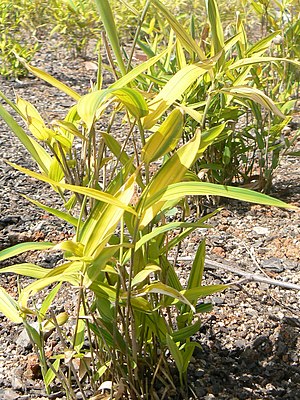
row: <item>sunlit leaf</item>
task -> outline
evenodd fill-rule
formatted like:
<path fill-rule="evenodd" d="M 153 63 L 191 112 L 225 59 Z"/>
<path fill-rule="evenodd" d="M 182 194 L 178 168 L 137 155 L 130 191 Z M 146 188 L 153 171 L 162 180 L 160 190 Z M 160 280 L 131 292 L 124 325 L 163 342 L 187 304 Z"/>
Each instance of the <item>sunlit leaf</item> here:
<path fill-rule="evenodd" d="M 44 277 L 49 271 L 49 269 L 43 268 L 37 265 L 30 263 L 24 263 L 20 264 L 15 264 L 11 266 L 3 268 L 0 269 L 0 273 L 12 273 L 20 275 L 34 278 L 39 279 Z"/>
<path fill-rule="evenodd" d="M 126 75 L 126 68 L 123 60 L 121 48 L 119 43 L 118 34 L 115 23 L 113 14 L 108 0 L 95 0 L 100 16 L 104 26 L 115 56 L 122 75 Z"/>
<path fill-rule="evenodd" d="M 242 201 L 278 207 L 284 207 L 286 208 L 297 209 L 297 207 L 288 204 L 282 201 L 261 193 L 242 188 L 227 186 L 204 182 L 180 182 L 169 185 L 166 189 L 162 189 L 147 200 L 145 206 L 150 207 L 157 202 L 160 201 L 178 200 L 186 196 L 193 195 L 218 196 L 236 199 Z"/>
<path fill-rule="evenodd" d="M 180 110 L 177 109 L 173 110 L 162 124 L 148 139 L 145 145 L 142 149 L 142 158 L 144 162 L 149 163 L 161 157 L 167 153 L 175 149 L 176 146 L 181 137 L 183 126 L 183 116 Z"/>
<path fill-rule="evenodd" d="M 12 131 L 18 138 L 30 154 L 33 159 L 37 163 L 41 170 L 47 173 L 48 171 L 48 166 L 51 162 L 51 157 L 42 146 L 33 139 L 29 137 L 26 133 L 18 124 L 14 119 L 4 108 L 0 103 L 0 115 L 4 120 Z"/>
<path fill-rule="evenodd" d="M 96 118 L 97 112 L 101 106 L 103 107 L 105 103 L 105 100 L 114 96 L 119 101 L 128 109 L 131 114 L 137 118 L 141 118 L 148 114 L 148 108 L 146 103 L 142 95 L 136 90 L 125 87 L 120 89 L 116 88 L 100 90 L 95 91 L 84 96 L 79 100 L 77 107 L 77 111 L 81 118 L 85 123 L 90 130 Z M 103 108 L 103 112 L 106 107 Z"/>
<path fill-rule="evenodd" d="M 72 89 L 47 73 L 46 72 L 26 63 L 25 64 L 26 68 L 33 74 L 39 78 L 47 82 L 51 85 L 57 88 L 71 97 L 75 100 L 79 100 L 80 96 L 79 94 Z"/>
<path fill-rule="evenodd" d="M 6 292 L 4 288 L 0 287 L 0 312 L 4 314 L 8 319 L 15 323 L 22 323 L 22 318 L 20 317 L 17 305 L 17 302 Z"/>
<path fill-rule="evenodd" d="M 74 226 L 77 226 L 78 222 L 77 218 L 74 217 L 69 214 L 64 212 L 45 205 L 36 200 L 32 199 L 27 196 L 23 195 L 23 197 L 27 199 L 29 201 L 50 214 L 54 215 L 55 216 L 61 220 L 63 220 Z"/>
<path fill-rule="evenodd" d="M 152 202 L 150 208 L 149 206 L 145 207 L 144 202 L 148 205 L 147 199 L 151 198 L 156 193 L 165 188 L 170 184 L 180 181 L 183 177 L 187 170 L 193 163 L 195 161 L 200 143 L 200 134 L 196 134 L 194 138 L 183 146 L 179 148 L 173 156 L 169 159 L 152 179 L 151 183 L 146 188 L 139 202 L 139 208 L 141 208 L 142 215 L 140 221 L 139 229 L 143 229 L 158 213 L 161 209 L 164 203 L 157 198 L 158 202 Z"/>
<path fill-rule="evenodd" d="M 134 297 L 143 296 L 147 294 L 154 293 L 155 293 L 172 297 L 181 302 L 188 305 L 193 311 L 196 311 L 194 307 L 187 298 L 178 291 L 175 289 L 161 282 L 156 282 L 145 286 L 139 290 L 132 292 L 132 296 Z"/>
<path fill-rule="evenodd" d="M 158 0 L 152 0 L 152 4 L 160 10 L 168 21 L 172 28 L 176 34 L 178 39 L 180 40 L 182 44 L 188 51 L 196 53 L 200 60 L 205 61 L 206 57 L 202 49 L 198 45 L 194 39 L 184 29 L 173 14 Z"/>
<path fill-rule="evenodd" d="M 242 86 L 233 86 L 235 87 L 226 88 L 220 90 L 220 92 L 228 94 L 238 98 L 251 100 L 259 104 L 272 112 L 283 119 L 287 118 L 279 109 L 272 100 L 260 90 L 252 87 Z"/>
<path fill-rule="evenodd" d="M 142 270 L 132 279 L 131 286 L 133 287 L 139 284 L 145 280 L 151 273 L 161 271 L 161 269 L 160 267 L 156 265 L 150 264 L 151 265 L 146 265 L 146 267 Z"/>
<path fill-rule="evenodd" d="M 24 252 L 38 250 L 46 250 L 51 248 L 55 246 L 53 243 L 47 242 L 24 242 L 5 249 L 1 251 L 0 252 L 0 261 L 2 261 L 12 257 L 14 257 Z"/>
<path fill-rule="evenodd" d="M 129 206 L 124 204 L 113 196 L 109 194 L 96 189 L 73 185 L 67 184 L 60 182 L 56 182 L 43 175 L 39 174 L 10 162 L 9 164 L 18 170 L 32 177 L 50 184 L 51 185 L 60 187 L 71 191 L 77 193 L 79 193 L 104 202 L 115 205 L 118 207 L 126 209 L 129 212 L 135 214 L 135 211 Z"/>
<path fill-rule="evenodd" d="M 143 125 L 145 129 L 151 128 L 157 121 L 160 117 L 176 100 L 180 100 L 183 94 L 194 81 L 201 76 L 203 76 L 207 71 L 213 67 L 214 62 L 207 62 L 205 63 L 192 64 L 185 67 L 180 70 L 174 75 L 171 78 L 167 83 L 157 95 L 149 104 L 149 113 L 144 119 Z"/>

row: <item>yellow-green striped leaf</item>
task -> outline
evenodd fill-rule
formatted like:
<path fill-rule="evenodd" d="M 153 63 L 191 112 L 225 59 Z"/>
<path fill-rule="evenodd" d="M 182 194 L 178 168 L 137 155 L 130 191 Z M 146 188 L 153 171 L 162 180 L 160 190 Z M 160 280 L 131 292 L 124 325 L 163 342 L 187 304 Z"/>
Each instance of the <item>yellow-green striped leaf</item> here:
<path fill-rule="evenodd" d="M 118 34 L 115 23 L 112 11 L 108 0 L 95 0 L 98 10 L 106 31 L 108 37 L 116 58 L 119 67 L 122 75 L 126 75 L 126 68 L 123 60 L 121 48 L 119 43 Z"/>
<path fill-rule="evenodd" d="M 214 63 L 212 60 L 211 62 L 192 64 L 185 67 L 180 70 L 172 77 L 158 94 L 149 104 L 149 113 L 144 119 L 143 125 L 145 129 L 149 129 L 156 123 L 159 118 L 176 100 L 181 98 L 184 93 L 193 82 L 198 78 L 203 75 L 209 70 L 213 67 Z"/>
<path fill-rule="evenodd" d="M 57 88 L 71 97 L 75 100 L 78 101 L 80 97 L 80 95 L 72 89 L 47 73 L 46 72 L 41 70 L 26 63 L 25 64 L 26 68 L 33 74 L 39 78 L 47 82 L 53 86 Z"/>
<path fill-rule="evenodd" d="M 144 208 L 144 202 L 146 198 L 146 204 L 148 203 L 147 199 L 153 197 L 158 192 L 165 189 L 170 184 L 180 181 L 185 174 L 188 168 L 192 165 L 196 158 L 201 138 L 200 134 L 196 134 L 194 138 L 176 151 L 176 153 L 165 163 L 154 177 L 149 185 L 145 189 L 143 194 L 139 202 L 138 208 L 142 215 L 140 221 L 139 229 L 143 229 L 160 211 L 164 203 L 165 202 L 158 199 L 156 203 L 152 203 L 150 207 Z"/>
<path fill-rule="evenodd" d="M 295 206 L 293 206 L 267 195 L 247 189 L 204 182 L 180 182 L 178 183 L 174 183 L 154 194 L 146 200 L 145 207 L 150 207 L 158 201 L 162 201 L 179 200 L 186 196 L 193 195 L 214 196 L 218 196 L 236 199 L 242 201 L 266 205 L 271 206 L 288 208 L 293 209 L 299 209 Z"/>
<path fill-rule="evenodd" d="M 261 91 L 255 88 L 247 86 L 233 86 L 235 87 L 225 88 L 220 90 L 220 92 L 239 98 L 244 99 L 248 99 L 253 101 L 259 104 L 272 112 L 283 119 L 287 118 L 279 109 L 271 99 Z"/>
<path fill-rule="evenodd" d="M 145 163 L 149 163 L 161 157 L 167 153 L 175 149 L 176 146 L 181 137 L 182 133 L 183 125 L 183 113 L 178 109 L 174 109 L 171 113 L 157 130 L 150 136 L 142 150 L 142 159 Z"/>
<path fill-rule="evenodd" d="M 155 293 L 163 295 L 166 295 L 175 299 L 185 304 L 187 304 L 195 313 L 195 309 L 194 307 L 190 302 L 183 294 L 172 287 L 169 286 L 161 282 L 157 282 L 147 285 L 145 285 L 142 289 L 132 292 L 132 296 L 135 297 L 144 296 L 151 293 Z"/>
<path fill-rule="evenodd" d="M 156 56 L 151 57 L 150 59 L 137 66 L 110 86 L 108 87 L 111 89 L 121 88 L 125 86 L 129 83 L 131 82 L 141 74 L 153 65 L 157 63 L 160 59 L 166 55 L 168 51 L 168 49 L 167 49 L 163 51 L 163 52 Z"/>
<path fill-rule="evenodd" d="M 27 196 L 23 195 L 24 198 L 34 204 L 38 207 L 42 209 L 48 213 L 53 215 L 59 218 L 60 219 L 65 221 L 74 226 L 77 226 L 78 222 L 78 219 L 74 217 L 69 214 L 64 212 L 45 205 L 36 200 L 32 199 Z"/>
<path fill-rule="evenodd" d="M 5 249 L 1 251 L 0 252 L 0 261 L 2 261 L 12 257 L 14 257 L 24 252 L 38 250 L 46 250 L 51 248 L 55 246 L 55 244 L 48 242 L 24 242 Z"/>
<path fill-rule="evenodd" d="M 28 136 L 24 130 L 18 124 L 14 119 L 4 108 L 0 103 L 0 115 L 4 120 L 12 131 L 18 138 L 28 151 L 32 157 L 36 162 L 41 170 L 47 173 L 50 164 L 52 159 L 51 157 L 41 145 L 32 138 Z"/>
<path fill-rule="evenodd" d="M 1 268 L 0 273 L 13 273 L 19 275 L 30 277 L 38 279 L 42 278 L 48 274 L 49 270 L 50 269 L 43 268 L 37 265 L 30 263 L 23 263 L 21 264 L 15 264 L 11 266 L 3 268 Z"/>
<path fill-rule="evenodd" d="M 161 269 L 159 266 L 152 264 L 150 265 L 146 265 L 146 267 L 142 270 L 136 274 L 136 276 L 132 279 L 131 286 L 133 287 L 139 284 L 145 280 L 151 273 L 161 271 Z"/>
<path fill-rule="evenodd" d="M 67 184 L 60 182 L 56 182 L 43 175 L 36 173 L 32 171 L 9 162 L 9 164 L 18 170 L 32 177 L 47 183 L 51 185 L 60 187 L 69 190 L 73 192 L 82 194 L 84 195 L 106 203 L 112 204 L 118 207 L 123 208 L 127 211 L 131 213 L 136 214 L 133 208 L 123 203 L 114 196 L 96 189 Z"/>
<path fill-rule="evenodd" d="M 228 67 L 230 68 L 228 69 L 235 69 L 247 66 L 252 66 L 258 64 L 266 63 L 271 62 L 287 62 L 295 65 L 299 67 L 300 67 L 300 62 L 294 59 L 290 59 L 278 57 L 272 57 L 254 56 L 252 57 L 246 58 L 236 61 Z"/>
<path fill-rule="evenodd" d="M 142 118 L 148 114 L 148 108 L 146 103 L 142 95 L 137 91 L 133 89 L 127 88 L 114 88 L 112 89 L 98 90 L 88 94 L 82 97 L 79 101 L 77 107 L 77 112 L 82 119 L 90 130 L 97 116 L 97 111 L 100 109 L 101 105 L 104 112 L 104 101 L 108 98 L 115 96 L 128 110 L 134 117 L 138 118 Z"/>
<path fill-rule="evenodd" d="M 10 320 L 15 323 L 22 323 L 22 319 L 19 314 L 17 303 L 1 286 L 0 288 L 0 312 L 1 312 Z"/>

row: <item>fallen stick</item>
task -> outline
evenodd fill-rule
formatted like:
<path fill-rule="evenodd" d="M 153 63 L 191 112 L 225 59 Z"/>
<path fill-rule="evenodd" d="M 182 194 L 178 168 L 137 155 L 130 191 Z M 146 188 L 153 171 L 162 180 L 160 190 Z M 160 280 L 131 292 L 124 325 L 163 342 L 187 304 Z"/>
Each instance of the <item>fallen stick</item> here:
<path fill-rule="evenodd" d="M 247 280 L 253 281 L 270 284 L 270 285 L 279 286 L 283 288 L 295 290 L 300 290 L 300 285 L 295 284 L 287 282 L 284 282 L 274 279 L 267 278 L 263 276 L 244 271 L 235 267 L 232 267 L 228 265 L 211 260 L 206 258 L 205 262 L 205 266 L 211 269 L 217 269 L 219 268 L 224 269 L 235 274 L 243 277 Z M 193 261 L 193 258 L 189 256 L 184 257 L 178 257 L 176 261 L 182 261 L 189 262 Z"/>

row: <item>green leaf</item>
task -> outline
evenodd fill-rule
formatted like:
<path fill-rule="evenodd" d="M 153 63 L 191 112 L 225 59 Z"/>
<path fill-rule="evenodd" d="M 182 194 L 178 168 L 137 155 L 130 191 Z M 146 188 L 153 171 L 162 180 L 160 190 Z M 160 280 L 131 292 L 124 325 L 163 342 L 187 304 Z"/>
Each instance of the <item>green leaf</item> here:
<path fill-rule="evenodd" d="M 257 42 L 248 49 L 246 53 L 247 56 L 255 55 L 259 55 L 263 53 L 270 48 L 270 46 L 273 40 L 277 35 L 281 33 L 282 32 L 278 30 L 271 33 L 271 34 L 263 38 Z"/>
<path fill-rule="evenodd" d="M 183 342 L 194 335 L 199 331 L 201 326 L 201 321 L 199 317 L 196 322 L 193 324 L 186 327 L 180 329 L 176 331 L 172 332 L 171 336 L 175 342 Z"/>
<path fill-rule="evenodd" d="M 47 242 L 24 242 L 5 249 L 1 251 L 0 252 L 0 261 L 2 261 L 12 257 L 14 257 L 24 252 L 38 250 L 45 250 L 51 248 L 55 246 L 53 243 Z"/>
<path fill-rule="evenodd" d="M 192 288 L 201 286 L 205 263 L 205 240 L 202 240 L 198 248 L 193 262 L 191 271 L 189 277 L 187 287 L 187 289 L 192 289 Z"/>
<path fill-rule="evenodd" d="M 174 155 L 166 162 L 152 179 L 150 183 L 145 189 L 140 199 L 138 207 L 142 215 L 141 214 L 139 229 L 143 229 L 161 210 L 164 202 L 157 199 L 159 201 L 152 203 L 149 208 L 147 199 L 152 197 L 156 193 L 166 188 L 169 184 L 180 181 L 183 177 L 188 169 L 193 163 L 195 161 L 200 143 L 200 134 L 196 134 L 194 138 L 178 149 Z M 144 201 L 147 205 L 145 208 Z M 173 172 L 176 171 L 176 174 Z"/>
<path fill-rule="evenodd" d="M 180 292 L 173 288 L 161 282 L 156 282 L 145 286 L 139 290 L 132 292 L 132 297 L 144 296 L 144 295 L 152 293 L 158 293 L 156 294 L 166 295 L 176 299 L 181 302 L 188 305 L 194 312 L 196 310 L 195 309 L 193 305 Z"/>
<path fill-rule="evenodd" d="M 79 278 L 71 274 L 67 275 L 69 274 L 62 275 L 46 276 L 30 284 L 23 289 L 20 294 L 19 301 L 20 309 L 22 310 L 27 309 L 27 303 L 30 297 L 34 295 L 41 290 L 47 287 L 56 282 L 68 282 L 74 286 L 79 286 Z"/>
<path fill-rule="evenodd" d="M 26 68 L 33 74 L 39 78 L 47 82 L 51 85 L 57 88 L 71 97 L 75 100 L 79 100 L 80 96 L 79 94 L 69 87 L 50 75 L 44 71 L 41 70 L 26 63 L 25 64 Z"/>
<path fill-rule="evenodd" d="M 192 289 L 182 290 L 181 292 L 189 301 L 194 303 L 195 302 L 200 298 L 205 297 L 228 288 L 228 285 L 209 285 L 207 286 L 203 286 L 191 288 Z"/>
<path fill-rule="evenodd" d="M 253 56 L 254 57 L 245 58 L 236 61 L 232 64 L 229 67 L 230 70 L 239 68 L 247 66 L 253 66 L 257 64 L 261 65 L 262 63 L 277 62 L 287 62 L 295 65 L 299 67 L 300 67 L 300 62 L 294 59 L 281 58 L 281 57 Z"/>
<path fill-rule="evenodd" d="M 223 131 L 225 129 L 226 123 L 224 123 L 214 127 L 213 127 L 208 130 L 201 133 L 201 140 L 198 152 L 198 156 L 202 155 L 209 145 L 211 145 L 214 141 Z"/>
<path fill-rule="evenodd" d="M 206 0 L 205 3 L 212 34 L 212 56 L 220 53 L 222 54 L 218 61 L 217 60 L 217 65 L 218 69 L 223 68 L 225 58 L 224 53 L 224 46 L 225 48 L 223 29 L 216 1 L 214 0 Z"/>
<path fill-rule="evenodd" d="M 167 332 L 166 337 L 166 343 L 174 360 L 178 370 L 181 375 L 183 371 L 183 363 L 184 365 L 183 357 L 180 351 L 172 337 Z"/>
<path fill-rule="evenodd" d="M 109 89 L 115 88 L 121 88 L 125 86 L 129 83 L 131 82 L 142 73 L 152 66 L 156 64 L 159 60 L 167 54 L 168 50 L 168 48 L 161 53 L 156 56 L 151 57 L 150 59 L 137 66 L 110 86 L 109 85 Z"/>
<path fill-rule="evenodd" d="M 48 369 L 46 374 L 43 379 L 46 387 L 49 387 L 51 383 L 52 383 L 56 376 L 57 375 L 53 372 L 55 371 L 57 372 L 59 368 L 60 364 L 60 359 L 56 359 L 53 363 L 52 366 L 53 370 L 50 368 Z"/>
<path fill-rule="evenodd" d="M 131 200 L 134 193 L 135 183 L 135 175 L 132 175 L 115 195 L 110 197 L 114 198 L 114 203 L 110 204 L 106 204 L 101 208 L 101 204 L 92 211 L 82 228 L 79 239 L 82 244 L 85 245 L 84 255 L 96 258 L 101 252 L 110 238 L 123 215 L 126 208 L 125 204 L 128 204 Z M 121 203 L 125 207 L 121 208 L 116 203 Z"/>
<path fill-rule="evenodd" d="M 183 222 L 172 222 L 153 229 L 150 233 L 143 235 L 141 239 L 136 243 L 135 250 L 136 251 L 142 246 L 146 243 L 150 241 L 152 239 L 161 234 L 174 229 L 183 228 L 190 228 L 194 230 L 197 228 L 207 228 L 207 226 L 203 224 L 202 219 L 201 221 L 193 223 Z"/>
<path fill-rule="evenodd" d="M 42 304 L 40 309 L 39 311 L 39 315 L 43 320 L 45 316 L 54 299 L 58 292 L 61 287 L 61 283 L 60 283 L 54 287 L 46 297 Z"/>
<path fill-rule="evenodd" d="M 84 308 L 82 304 L 80 308 L 79 318 L 77 322 L 77 327 L 76 334 L 74 342 L 74 348 L 77 353 L 79 353 L 84 343 L 85 329 L 85 320 L 80 317 L 83 317 L 85 315 Z"/>
<path fill-rule="evenodd" d="M 17 305 L 17 302 L 6 292 L 4 288 L 0 287 L 0 312 L 2 312 L 8 319 L 17 324 L 22 323 L 22 318 L 20 317 Z"/>
<path fill-rule="evenodd" d="M 123 60 L 121 48 L 119 43 L 118 34 L 115 23 L 112 11 L 108 0 L 95 0 L 98 10 L 106 31 L 108 37 L 114 53 L 119 67 L 122 75 L 126 75 L 126 68 Z"/>

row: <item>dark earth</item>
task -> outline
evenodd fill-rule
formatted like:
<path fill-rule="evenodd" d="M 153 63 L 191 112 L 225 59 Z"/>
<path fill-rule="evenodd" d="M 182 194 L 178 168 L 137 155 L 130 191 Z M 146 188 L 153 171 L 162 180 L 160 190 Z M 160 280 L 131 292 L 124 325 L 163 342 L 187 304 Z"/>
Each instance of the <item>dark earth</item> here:
<path fill-rule="evenodd" d="M 189 399 L 286 399 L 293 400 L 300 399 L 300 291 L 248 280 L 221 267 L 211 269 L 209 261 L 205 273 L 204 284 L 231 283 L 230 289 L 205 299 L 214 304 L 213 311 L 203 317 L 202 330 L 194 337 L 203 347 L 194 354 L 188 371 Z M 178 273 L 184 283 L 199 241 L 206 236 L 208 259 L 257 275 L 300 286 L 300 212 L 231 201 L 225 204 L 221 212 L 210 221 L 214 227 L 206 231 L 195 232 L 185 244 L 181 251 L 178 263 Z M 51 206 L 61 206 L 47 185 L 25 176 L 5 163 L 6 159 L 27 167 L 34 167 L 22 146 L 1 120 L 0 123 L 0 211 L 0 249 L 22 242 L 47 240 L 59 242 L 72 235 L 71 228 L 57 219 L 39 210 L 20 195 L 25 194 Z M 22 326 L 11 323 L 0 313 L 0 400 L 63 398 L 61 391 L 49 396 L 44 393 L 42 381 L 36 371 L 37 361 L 30 344 L 24 335 Z M 93 59 L 70 58 L 63 49 L 57 48 L 49 42 L 35 58 L 34 64 L 43 69 L 82 94 L 88 91 L 91 79 L 95 79 Z M 11 99 L 18 95 L 33 103 L 48 121 L 58 117 L 63 117 L 72 104 L 72 100 L 47 84 L 31 76 L 21 81 L 0 80 L 1 90 Z M 284 156 L 276 173 L 271 195 L 289 203 L 300 207 L 300 180 L 299 157 Z M 60 253 L 35 253 L 19 256 L 14 262 L 32 261 L 43 266 L 53 267 L 60 258 Z M 0 284 L 11 294 L 17 294 L 17 279 L 12 274 L 0 275 Z M 66 288 L 65 295 L 56 306 L 56 310 L 72 308 L 74 294 Z M 295 114 L 292 131 L 286 133 L 292 136 L 299 127 L 300 117 Z M 295 143 L 295 150 L 300 150 L 300 141 Z M 105 79 L 108 83 L 110 78 L 106 75 Z"/>

